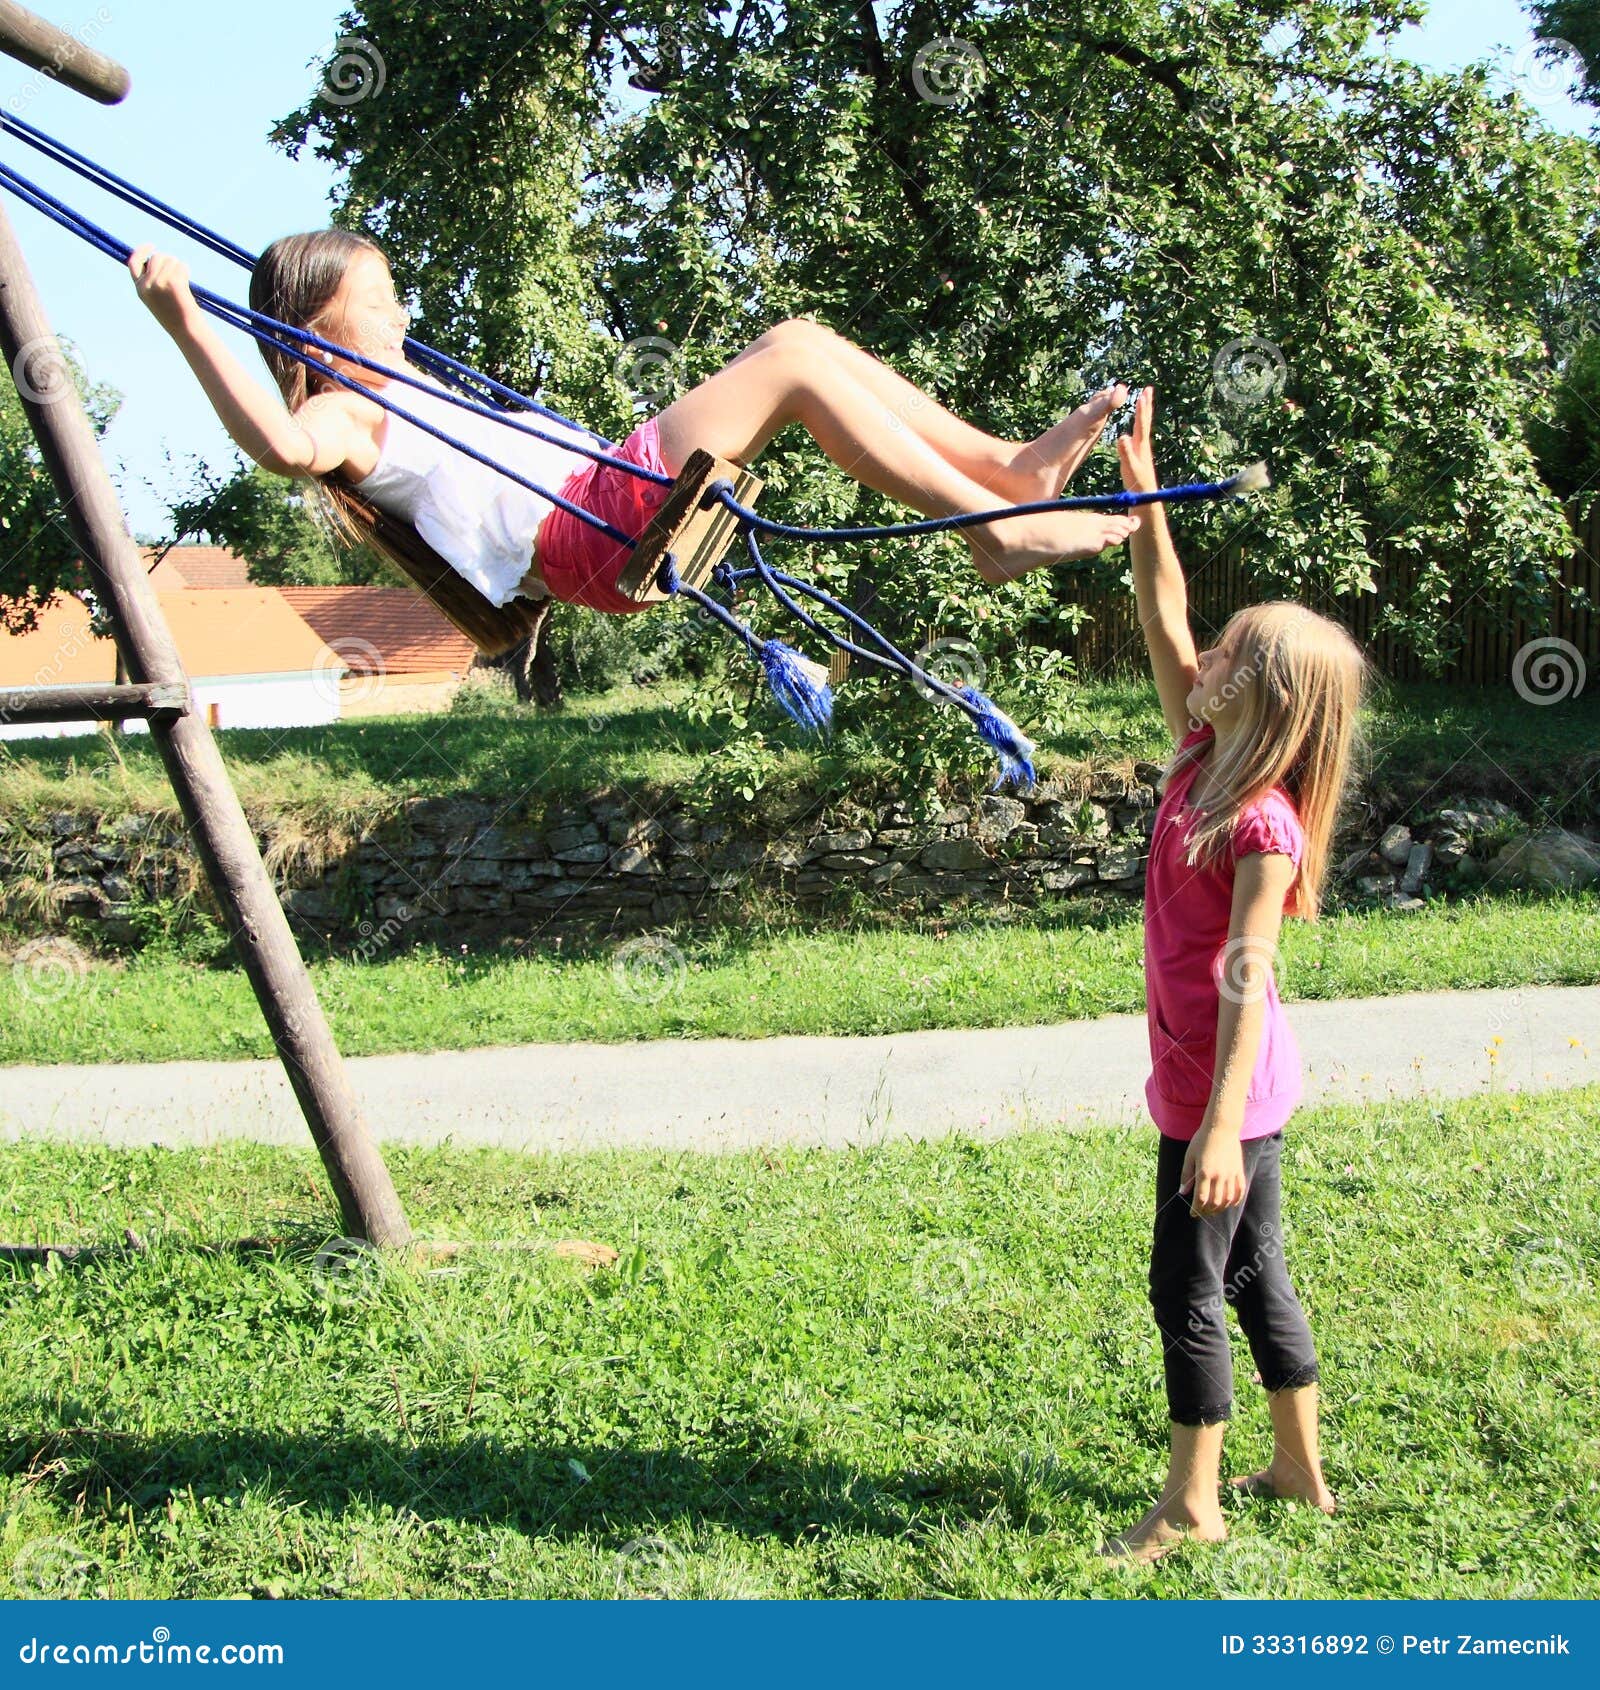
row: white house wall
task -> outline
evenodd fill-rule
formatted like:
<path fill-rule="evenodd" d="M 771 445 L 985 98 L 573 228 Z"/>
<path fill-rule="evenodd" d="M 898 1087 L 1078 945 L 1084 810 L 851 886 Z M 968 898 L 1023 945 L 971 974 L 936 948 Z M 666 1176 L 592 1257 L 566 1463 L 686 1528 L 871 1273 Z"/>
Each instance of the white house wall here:
<path fill-rule="evenodd" d="M 196 709 L 206 714 L 215 703 L 217 728 L 264 728 L 323 725 L 341 719 L 339 677 L 335 671 L 309 671 L 301 673 L 209 678 L 191 677 L 191 694 Z M 0 723 L 0 740 L 94 734 L 100 724 L 90 720 L 53 723 Z M 132 717 L 123 719 L 128 731 L 148 732 L 148 724 L 143 718 Z"/>

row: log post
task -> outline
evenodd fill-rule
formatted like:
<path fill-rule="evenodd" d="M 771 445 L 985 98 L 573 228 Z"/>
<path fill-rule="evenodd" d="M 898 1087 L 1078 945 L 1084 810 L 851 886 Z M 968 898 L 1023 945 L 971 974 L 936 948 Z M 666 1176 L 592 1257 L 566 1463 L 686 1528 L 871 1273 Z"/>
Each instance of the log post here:
<path fill-rule="evenodd" d="M 252 832 L 202 712 L 152 710 L 150 730 L 240 957 L 333 1185 L 346 1233 L 380 1245 L 409 1245 L 412 1236 L 385 1164 L 361 1116 L 349 1079 Z M 93 432 L 49 325 L 7 214 L 0 208 L 0 344 L 101 603 L 108 608 L 132 685 L 187 690 L 187 678 L 94 439 Z M 0 27 L 0 47 L 13 46 Z"/>

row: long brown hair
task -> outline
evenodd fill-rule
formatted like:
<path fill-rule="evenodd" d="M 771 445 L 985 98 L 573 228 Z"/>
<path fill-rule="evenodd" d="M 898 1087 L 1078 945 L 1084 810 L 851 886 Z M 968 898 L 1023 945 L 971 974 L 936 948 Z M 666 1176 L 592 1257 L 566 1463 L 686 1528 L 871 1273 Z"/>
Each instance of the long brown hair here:
<path fill-rule="evenodd" d="M 410 524 L 376 507 L 333 473 L 310 477 L 315 504 L 335 541 L 371 548 L 390 560 L 435 603 L 441 612 L 487 656 L 499 656 L 530 637 L 548 614 L 550 602 L 515 598 L 497 607 L 428 545 Z M 250 309 L 292 326 L 320 332 L 319 325 L 355 256 L 371 251 L 388 263 L 387 253 L 372 238 L 339 228 L 281 236 L 263 251 L 252 272 L 249 290 Z M 309 366 L 280 347 L 259 342 L 264 359 L 291 414 L 297 412 L 314 393 Z"/>
<path fill-rule="evenodd" d="M 1361 735 L 1360 708 L 1378 673 L 1346 628 L 1294 601 L 1272 600 L 1245 607 L 1230 617 L 1219 643 L 1228 646 L 1231 666 L 1220 690 L 1236 701 L 1239 730 L 1213 744 L 1210 785 L 1226 797 L 1213 808 L 1203 811 L 1190 839 L 1190 862 L 1222 861 L 1242 809 L 1277 785 L 1294 801 L 1305 839 L 1301 866 L 1286 903 L 1286 914 L 1318 920 L 1333 836 Z M 1205 749 L 1203 745 L 1172 757 L 1162 783 Z"/>

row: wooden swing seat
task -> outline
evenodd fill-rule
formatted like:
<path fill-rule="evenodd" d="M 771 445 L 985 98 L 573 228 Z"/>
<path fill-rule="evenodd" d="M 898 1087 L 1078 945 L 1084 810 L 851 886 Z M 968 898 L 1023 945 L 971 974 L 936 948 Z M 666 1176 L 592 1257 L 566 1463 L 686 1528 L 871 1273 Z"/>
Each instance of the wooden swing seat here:
<path fill-rule="evenodd" d="M 736 499 L 747 505 L 753 503 L 764 483 L 747 468 L 729 459 L 695 448 L 674 481 L 666 499 L 639 538 L 616 583 L 620 593 L 637 603 L 663 602 L 672 596 L 656 583 L 660 562 L 671 551 L 681 580 L 685 585 L 702 588 L 738 536 L 738 520 L 709 488 L 714 480 L 725 479 L 733 484 Z"/>

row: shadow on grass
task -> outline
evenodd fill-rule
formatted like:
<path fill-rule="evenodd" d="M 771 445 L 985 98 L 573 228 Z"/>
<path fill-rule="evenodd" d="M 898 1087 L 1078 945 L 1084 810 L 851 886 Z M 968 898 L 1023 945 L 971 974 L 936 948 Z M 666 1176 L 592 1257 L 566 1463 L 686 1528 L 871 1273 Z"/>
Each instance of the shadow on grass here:
<path fill-rule="evenodd" d="M 84 1425 L 34 1432 L 5 1429 L 0 1462 L 70 1516 L 87 1495 L 108 1515 L 164 1511 L 169 1498 L 248 1493 L 279 1497 L 337 1518 L 353 1501 L 424 1519 L 499 1524 L 536 1536 L 602 1537 L 623 1544 L 675 1521 L 715 1522 L 753 1537 L 801 1544 L 836 1531 L 901 1538 L 920 1510 L 935 1511 L 939 1520 L 989 1521 L 1000 1504 L 1018 1529 L 1047 1529 L 1021 1491 L 1041 1486 L 1109 1517 L 1129 1514 L 1149 1500 L 1133 1486 L 1090 1478 L 1100 1466 L 1088 1460 L 1082 1476 L 1061 1458 L 1038 1464 L 1029 1483 L 1003 1462 L 955 1461 L 878 1472 L 765 1446 L 761 1427 L 715 1413 L 694 1423 L 693 1435 L 716 1446 L 703 1455 L 660 1444 L 510 1441 L 497 1434 L 406 1441 L 330 1429 L 329 1435 L 248 1430 L 187 1433 L 164 1439 Z M 41 1412 L 60 1415 L 65 1404 L 41 1405 Z"/>

